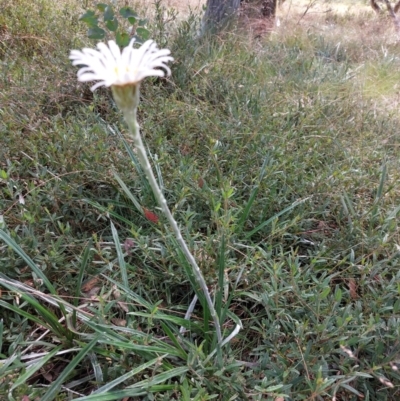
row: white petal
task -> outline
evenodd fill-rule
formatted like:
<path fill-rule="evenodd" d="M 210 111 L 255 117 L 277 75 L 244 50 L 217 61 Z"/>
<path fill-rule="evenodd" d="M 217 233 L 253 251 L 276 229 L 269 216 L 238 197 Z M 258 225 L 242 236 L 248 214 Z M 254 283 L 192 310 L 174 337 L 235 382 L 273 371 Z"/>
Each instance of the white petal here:
<path fill-rule="evenodd" d="M 173 60 L 168 49 L 159 50 L 155 42 L 148 40 L 138 49 L 133 48 L 135 40 L 133 38 L 129 44 L 121 51 L 117 44 L 113 41 L 109 41 L 107 45 L 99 42 L 96 49 L 85 48 L 81 51 L 77 50 L 72 50 L 69 57 L 75 66 L 82 66 L 79 70 L 77 75 L 79 81 L 86 82 L 94 80 L 100 81 L 91 87 L 92 91 L 101 86 L 106 86 L 136 84 L 146 77 L 153 76 L 157 76 L 161 77 L 171 74 L 171 69 L 165 64 Z"/>

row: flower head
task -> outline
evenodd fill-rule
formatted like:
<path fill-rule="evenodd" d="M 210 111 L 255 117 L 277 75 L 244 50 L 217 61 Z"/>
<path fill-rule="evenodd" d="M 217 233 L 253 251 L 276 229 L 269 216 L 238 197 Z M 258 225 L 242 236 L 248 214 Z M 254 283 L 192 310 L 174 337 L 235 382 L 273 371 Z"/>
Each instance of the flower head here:
<path fill-rule="evenodd" d="M 168 49 L 159 49 L 154 41 L 150 40 L 146 41 L 140 48 L 134 50 L 133 46 L 135 39 L 132 39 L 128 46 L 121 51 L 119 47 L 114 41 L 110 40 L 107 45 L 103 43 L 98 43 L 97 50 L 88 48 L 81 50 L 71 50 L 70 57 L 74 66 L 78 65 L 82 66 L 77 73 L 78 80 L 82 82 L 95 81 L 100 81 L 91 87 L 92 91 L 102 86 L 118 86 L 135 85 L 141 82 L 145 77 L 154 76 L 159 76 L 161 77 L 172 74 L 166 63 L 173 60 Z M 164 70 L 157 69 L 161 66 Z"/>

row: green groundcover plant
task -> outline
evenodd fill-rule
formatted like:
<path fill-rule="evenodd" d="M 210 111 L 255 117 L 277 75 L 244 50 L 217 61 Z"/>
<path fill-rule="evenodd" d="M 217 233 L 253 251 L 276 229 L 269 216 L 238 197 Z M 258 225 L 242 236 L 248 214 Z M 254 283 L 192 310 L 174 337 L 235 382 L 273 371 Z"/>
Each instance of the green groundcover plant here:
<path fill-rule="evenodd" d="M 121 7 L 116 14 L 112 4 L 102 3 L 97 3 L 95 10 L 88 10 L 80 17 L 80 21 L 84 22 L 88 27 L 87 35 L 89 39 L 100 40 L 111 36 L 119 46 L 124 47 L 128 45 L 133 36 L 138 43 L 142 43 L 149 38 L 150 33 L 146 26 L 147 19 L 140 19 L 135 11 L 131 7 L 127 6 Z"/>
<path fill-rule="evenodd" d="M 283 28 L 255 41 L 240 29 L 209 37 L 198 38 L 199 16 L 191 14 L 179 20 L 157 0 L 153 8 L 128 7 L 125 1 L 95 4 L 84 12 L 81 1 L 6 1 L 0 5 L 0 279 L 0 400 L 212 400 L 323 401 L 398 400 L 400 379 L 399 196 L 398 119 L 394 106 L 400 69 L 399 48 L 375 34 L 364 40 L 375 19 L 347 14 L 312 14 L 312 25 L 300 26 L 297 19 L 282 20 Z M 70 60 L 78 69 L 78 84 Z M 299 15 L 302 24 L 310 15 Z"/>

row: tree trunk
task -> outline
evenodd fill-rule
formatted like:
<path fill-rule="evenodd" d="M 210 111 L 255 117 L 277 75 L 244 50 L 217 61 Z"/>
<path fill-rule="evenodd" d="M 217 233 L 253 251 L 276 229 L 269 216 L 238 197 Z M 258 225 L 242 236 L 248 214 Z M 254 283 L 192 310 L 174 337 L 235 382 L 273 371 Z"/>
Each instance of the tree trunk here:
<path fill-rule="evenodd" d="M 378 3 L 379 0 L 370 0 L 371 7 L 373 8 L 375 12 L 379 14 L 382 11 Z M 400 0 L 393 6 L 393 10 L 395 14 L 396 13 L 399 11 L 400 7 Z M 387 3 L 385 0 L 384 2 L 387 4 Z"/>
<path fill-rule="evenodd" d="M 254 18 L 259 18 L 274 19 L 275 17 L 278 4 L 282 4 L 285 0 L 207 0 L 206 9 L 202 22 L 201 34 L 211 31 L 212 32 L 216 32 L 225 27 L 227 22 L 237 13 L 242 3 L 243 3 L 242 11 L 247 17 Z"/>
<path fill-rule="evenodd" d="M 275 17 L 278 4 L 278 0 L 242 0 L 242 6 L 243 14 L 250 18 L 259 18 L 274 19 Z M 283 3 L 281 1 L 279 4 Z"/>
<path fill-rule="evenodd" d="M 262 8 L 261 9 L 262 15 L 266 18 L 272 19 L 275 18 L 276 14 L 277 4 L 277 0 L 264 0 L 262 4 Z"/>
<path fill-rule="evenodd" d="M 236 14 L 240 6 L 241 0 L 207 0 L 206 10 L 202 20 L 202 32 L 203 34 L 208 31 L 217 31 L 221 29 L 226 23 L 226 22 Z"/>
<path fill-rule="evenodd" d="M 381 11 L 381 9 L 377 3 L 377 1 L 375 0 L 370 0 L 371 7 L 373 8 L 375 12 L 379 14 Z"/>
<path fill-rule="evenodd" d="M 391 17 L 394 23 L 397 35 L 397 39 L 400 40 L 400 21 L 395 12 L 389 0 L 384 0 L 385 3 L 387 7 L 389 14 Z M 395 7 L 396 8 L 398 4 L 396 4 Z"/>

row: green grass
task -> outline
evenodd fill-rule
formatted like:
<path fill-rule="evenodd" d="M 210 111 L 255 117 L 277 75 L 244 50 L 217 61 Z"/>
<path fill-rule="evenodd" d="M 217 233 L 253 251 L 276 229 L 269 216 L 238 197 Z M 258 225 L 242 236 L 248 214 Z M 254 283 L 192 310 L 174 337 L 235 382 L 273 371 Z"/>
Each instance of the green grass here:
<path fill-rule="evenodd" d="M 215 335 L 207 308 L 198 303 L 189 322 L 183 319 L 195 292 L 186 260 L 181 255 L 138 165 L 131 160 L 121 138 L 127 129 L 107 89 L 91 93 L 88 85 L 78 84 L 68 58 L 69 50 L 89 45 L 78 2 L 71 1 L 55 9 L 49 0 L 34 2 L 21 0 L 0 6 L 0 48 L 2 89 L 0 93 L 0 208 L 4 222 L 0 235 L 0 398 L 12 400 L 36 399 L 45 400 L 117 400 L 126 398 L 146 400 L 278 400 L 281 394 L 286 400 L 396 400 L 399 396 L 400 334 L 399 239 L 398 214 L 400 209 L 398 141 L 397 90 L 400 50 L 397 44 L 377 35 L 361 42 L 363 23 L 376 24 L 371 16 L 346 15 L 296 27 L 284 21 L 286 29 L 257 41 L 237 32 L 196 40 L 197 19 L 163 21 L 159 13 L 148 26 L 159 43 L 170 49 L 175 59 L 169 80 L 149 79 L 143 83 L 139 119 L 152 162 L 167 199 L 214 295 L 225 338 L 239 322 L 243 327 L 237 336 L 214 355 Z M 146 219 L 143 208 L 159 215 L 157 224 Z M 189 331 L 179 335 L 181 325 Z"/>

